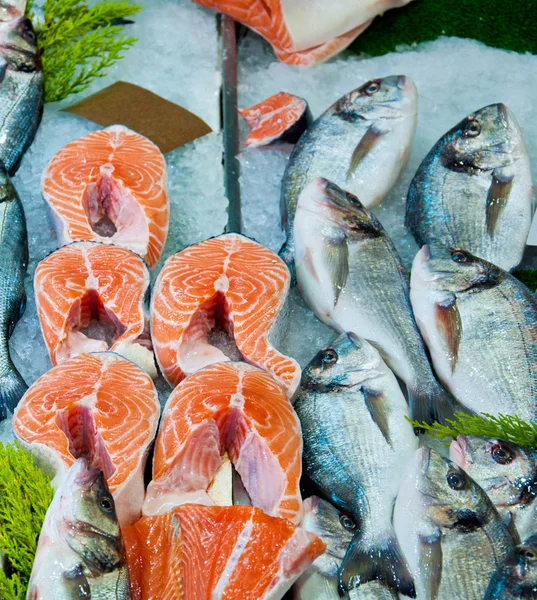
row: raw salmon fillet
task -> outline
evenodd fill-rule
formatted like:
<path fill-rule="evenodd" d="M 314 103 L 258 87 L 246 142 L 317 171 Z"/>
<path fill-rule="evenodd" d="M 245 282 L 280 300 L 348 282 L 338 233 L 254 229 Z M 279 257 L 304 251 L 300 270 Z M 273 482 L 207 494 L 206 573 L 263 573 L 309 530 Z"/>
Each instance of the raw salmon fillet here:
<path fill-rule="evenodd" d="M 144 517 L 134 525 L 123 530 L 131 579 L 132 596 L 134 600 L 279 600 L 294 582 L 325 549 L 324 543 L 313 534 L 295 526 L 286 520 L 272 517 L 253 507 L 240 505 L 226 507 L 191 505 L 176 507 L 173 512 L 151 517 Z"/>
<path fill-rule="evenodd" d="M 244 363 L 218 363 L 203 369 L 185 379 L 171 394 L 166 405 L 156 444 L 153 465 L 153 479 L 148 487 L 143 509 L 144 515 L 150 515 L 169 510 L 174 506 L 191 502 L 213 504 L 206 491 L 222 461 L 222 454 L 226 451 L 240 476 L 253 505 L 260 508 L 269 515 L 286 518 L 295 523 L 299 523 L 302 513 L 302 504 L 299 486 L 302 468 L 302 441 L 300 423 L 281 386 L 268 373 Z"/>
<path fill-rule="evenodd" d="M 53 365 L 57 365 L 81 353 L 113 350 L 132 360 L 153 376 L 157 375 L 149 335 L 149 320 L 144 304 L 149 290 L 150 276 L 144 261 L 132 251 L 112 245 L 89 242 L 75 242 L 56 251 L 39 263 L 35 273 L 34 284 L 37 309 L 43 334 Z"/>
<path fill-rule="evenodd" d="M 257 147 L 269 144 L 275 141 L 296 143 L 307 127 L 311 119 L 307 102 L 301 98 L 284 92 L 280 92 L 249 108 L 239 109 L 239 113 L 246 121 L 251 130 L 245 141 L 246 147 Z"/>
<path fill-rule="evenodd" d="M 166 185 L 166 165 L 162 153 L 150 140 L 120 125 L 116 125 L 88 134 L 68 144 L 53 157 L 43 173 L 42 184 L 43 195 L 50 209 L 60 246 L 76 241 L 89 240 L 111 243 L 128 248 L 143 257 L 151 268 L 158 261 L 167 237 L 169 213 Z"/>
<path fill-rule="evenodd" d="M 144 497 L 144 470 L 148 451 L 156 433 L 160 410 L 157 393 L 150 377 L 135 365 L 112 352 L 80 355 L 52 369 L 36 381 L 25 394 L 14 412 L 13 429 L 19 441 L 55 472 L 53 485 L 57 487 L 76 458 L 87 455 L 93 465 L 102 469 L 114 498 L 121 525 L 131 524 L 139 518 Z"/>
<path fill-rule="evenodd" d="M 290 286 L 290 276 L 287 266 L 276 254 L 244 236 L 236 234 L 226 234 L 192 246 L 169 258 L 156 281 L 152 300 L 151 315 L 152 339 L 156 357 L 162 372 L 169 383 L 174 387 L 186 376 L 208 365 L 229 359 L 222 351 L 209 343 L 207 335 L 218 324 L 225 328 L 245 360 L 268 371 L 285 387 L 290 398 L 295 397 L 300 381 L 300 368 L 295 361 L 277 352 L 268 341 L 272 326 L 285 301 Z"/>

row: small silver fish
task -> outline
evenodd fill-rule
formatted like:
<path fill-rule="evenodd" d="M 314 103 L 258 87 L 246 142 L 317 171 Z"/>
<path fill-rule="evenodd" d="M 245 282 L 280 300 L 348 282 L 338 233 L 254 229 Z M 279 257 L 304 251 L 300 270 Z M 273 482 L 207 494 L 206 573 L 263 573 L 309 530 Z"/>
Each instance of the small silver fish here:
<path fill-rule="evenodd" d="M 306 185 L 314 178 L 324 177 L 358 195 L 365 206 L 372 206 L 380 202 L 395 184 L 406 164 L 416 127 L 418 93 L 410 77 L 404 76 L 391 76 L 372 80 L 340 98 L 307 129 L 298 142 L 291 155 L 283 178 L 281 200 L 282 220 L 287 236 L 287 241 L 281 252 L 282 258 L 292 266 L 293 244 L 293 221 L 299 197 Z"/>
<path fill-rule="evenodd" d="M 535 208 L 529 156 L 517 120 L 511 111 L 503 104 L 495 104 L 483 108 L 468 116 L 442 137 L 423 161 L 410 186 L 407 200 L 406 223 L 419 245 L 436 244 L 459 248 L 481 257 L 509 271 L 521 261 Z"/>
<path fill-rule="evenodd" d="M 514 539 L 486 493 L 463 471 L 453 463 L 427 447 L 417 450 L 407 466 L 395 505 L 394 516 L 394 525 L 397 537 L 414 578 L 417 596 L 421 600 L 482 600 L 492 575 L 518 541 Z"/>
<path fill-rule="evenodd" d="M 429 349 L 435 371 L 440 380 L 460 403 L 473 412 L 497 415 L 501 413 L 517 415 L 524 420 L 534 420 L 537 414 L 537 302 L 527 287 L 502 269 L 465 251 L 437 246 L 425 246 L 417 253 L 412 267 L 410 296 L 417 323 Z"/>
<path fill-rule="evenodd" d="M 306 473 L 330 501 L 354 520 L 358 527 L 339 569 L 339 588 L 342 593 L 369 581 L 377 579 L 396 589 L 412 596 L 414 591 L 413 585 L 393 531 L 391 520 L 394 500 L 405 464 L 417 446 L 417 439 L 411 426 L 405 419 L 408 414 L 408 407 L 395 376 L 387 367 L 376 350 L 366 341 L 351 333 L 339 336 L 330 347 L 320 352 L 303 371 L 301 391 L 294 407 L 301 421 L 304 442 L 303 459 Z"/>

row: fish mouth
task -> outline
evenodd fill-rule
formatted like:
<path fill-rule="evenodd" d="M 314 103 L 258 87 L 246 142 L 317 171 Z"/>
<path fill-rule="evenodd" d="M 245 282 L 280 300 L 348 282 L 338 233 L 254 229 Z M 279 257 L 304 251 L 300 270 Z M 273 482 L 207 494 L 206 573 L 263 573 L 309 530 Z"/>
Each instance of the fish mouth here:
<path fill-rule="evenodd" d="M 450 459 L 454 462 L 460 467 L 464 469 L 468 464 L 472 464 L 474 462 L 471 458 L 470 446 L 466 435 L 459 435 L 456 439 L 451 442 L 449 454 L 450 454 Z"/>

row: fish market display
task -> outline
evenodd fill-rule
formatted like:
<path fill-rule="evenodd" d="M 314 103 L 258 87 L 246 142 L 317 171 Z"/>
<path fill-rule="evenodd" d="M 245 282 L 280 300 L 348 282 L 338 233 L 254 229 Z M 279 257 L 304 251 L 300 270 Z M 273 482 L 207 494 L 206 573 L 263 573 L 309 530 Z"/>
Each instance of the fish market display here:
<path fill-rule="evenodd" d="M 281 251 L 286 261 L 292 262 L 293 244 L 293 222 L 299 198 L 306 185 L 317 177 L 325 178 L 358 196 L 364 206 L 369 207 L 379 203 L 395 184 L 407 161 L 417 122 L 417 89 L 408 76 L 390 76 L 382 79 L 372 80 L 345 95 L 336 102 L 311 125 L 299 140 L 291 155 L 284 174 L 281 199 L 283 225 L 287 235 L 287 246 Z"/>
<path fill-rule="evenodd" d="M 155 284 L 151 309 L 151 334 L 156 357 L 161 370 L 169 383 L 174 387 L 186 376 L 207 365 L 230 359 L 221 350 L 210 343 L 208 335 L 216 325 L 222 327 L 234 341 L 243 358 L 249 362 L 270 372 L 287 390 L 289 397 L 295 396 L 300 380 L 300 368 L 295 361 L 282 355 L 273 348 L 269 339 L 274 322 L 285 301 L 289 289 L 290 277 L 287 267 L 274 253 L 246 237 L 236 234 L 226 234 L 194 245 L 168 259 Z"/>
<path fill-rule="evenodd" d="M 42 182 L 42 192 L 49 208 L 60 246 L 76 241 L 89 240 L 115 244 L 130 249 L 144 258 L 151 268 L 157 263 L 164 246 L 168 231 L 169 211 L 166 184 L 166 165 L 162 153 L 150 140 L 120 125 L 116 125 L 88 134 L 68 144 L 53 157 L 44 172 Z"/>
<path fill-rule="evenodd" d="M 507 520 L 512 519 L 521 539 L 524 540 L 532 534 L 537 533 L 537 503 L 534 493 L 534 489 L 537 479 L 537 457 L 535 452 L 501 440 L 460 435 L 450 445 L 450 459 L 465 471 L 487 494 L 497 509 Z"/>
<path fill-rule="evenodd" d="M 337 572 L 349 544 L 356 529 L 356 523 L 347 515 L 339 511 L 328 502 L 317 497 L 313 496 L 304 500 L 304 517 L 301 524 L 303 528 L 319 536 L 326 545 L 326 550 L 297 581 L 293 589 L 293 600 L 340 600 L 337 582 Z M 349 600 L 397 600 L 397 595 L 388 587 L 379 581 L 374 580 L 363 584 L 348 591 Z"/>
<path fill-rule="evenodd" d="M 57 491 L 47 512 L 40 536 L 27 595 L 27 600 L 68 600 L 76 598 L 92 598 L 106 600 L 131 600 L 129 576 L 124 545 L 113 498 L 108 489 L 102 470 L 90 466 L 85 458 L 79 458 L 70 469 Z"/>
<path fill-rule="evenodd" d="M 511 552 L 492 577 L 483 600 L 504 600 L 533 599 L 537 598 L 537 536 L 533 536 Z"/>
<path fill-rule="evenodd" d="M 431 600 L 451 600 L 458 598 L 468 600 L 482 600 L 492 575 L 502 561 L 514 548 L 516 542 L 485 492 L 463 471 L 453 463 L 426 446 L 416 451 L 405 472 L 395 506 L 394 515 L 394 524 L 398 539 L 413 575 L 418 599 Z"/>
<path fill-rule="evenodd" d="M 24 309 L 25 300 L 24 281 L 28 259 L 27 230 L 22 205 L 15 189 L 3 167 L 0 162 L 0 348 L 0 421 L 7 417 L 7 411 L 13 411 L 15 407 L 27 388 L 26 384 L 14 365 L 10 357 L 8 342 L 12 332 Z"/>
<path fill-rule="evenodd" d="M 475 412 L 518 415 L 523 420 L 534 420 L 536 415 L 535 391 L 537 383 L 537 305 L 533 295 L 526 286 L 500 268 L 465 251 L 435 246 L 424 246 L 415 257 L 412 269 L 410 297 L 417 322 L 430 352 L 435 371 L 442 382 L 463 405 Z"/>
<path fill-rule="evenodd" d="M 391 521 L 394 500 L 405 464 L 417 447 L 417 439 L 410 424 L 404 419 L 408 414 L 407 404 L 395 377 L 383 362 L 378 352 L 366 341 L 351 334 L 343 334 L 335 340 L 331 347 L 320 352 L 304 371 L 301 391 L 295 407 L 301 421 L 304 443 L 304 464 L 307 475 L 337 507 L 353 518 L 358 525 L 339 571 L 339 587 L 343 591 L 377 578 L 403 593 L 413 595 L 413 583 L 395 537 Z"/>
<path fill-rule="evenodd" d="M 53 484 L 57 487 L 68 469 L 79 456 L 89 455 L 92 464 L 102 469 L 114 498 L 119 519 L 122 526 L 133 522 L 139 517 L 144 497 L 144 471 L 147 455 L 155 435 L 160 414 L 160 407 L 156 391 L 150 377 L 135 365 L 112 352 L 80 355 L 54 368 L 40 378 L 32 385 L 19 404 L 14 414 L 13 427 L 17 439 L 55 473 Z"/>
<path fill-rule="evenodd" d="M 245 141 L 246 147 L 257 147 L 269 144 L 276 141 L 295 144 L 311 122 L 311 115 L 306 100 L 284 92 L 280 92 L 249 108 L 239 110 L 240 115 L 245 119 L 251 130 Z"/>
<path fill-rule="evenodd" d="M 278 59 L 289 64 L 310 66 L 328 59 L 343 50 L 361 33 L 367 28 L 375 17 L 390 9 L 408 4 L 412 0 L 369 0 L 357 2 L 353 0 L 340 0 L 330 3 L 320 0 L 193 0 L 201 5 L 224 13 L 254 30 L 271 44 Z"/>
<path fill-rule="evenodd" d="M 287 520 L 270 517 L 258 509 L 248 506 L 210 507 L 192 504 L 177 507 L 171 513 L 143 518 L 124 532 L 133 584 L 141 588 L 141 597 L 145 600 L 280 600 L 293 582 L 324 550 L 324 545 L 315 535 L 295 526 Z"/>
<path fill-rule="evenodd" d="M 35 273 L 34 283 L 37 309 L 44 338 L 54 366 L 84 352 L 115 351 L 137 363 L 153 376 L 157 375 L 151 348 L 148 318 L 144 304 L 149 292 L 150 275 L 144 261 L 137 255 L 129 250 L 111 245 L 89 242 L 77 242 L 61 248 L 39 263 Z"/>
<path fill-rule="evenodd" d="M 390 368 L 406 383 L 409 393 L 412 418 L 428 420 L 432 416 L 443 419 L 452 412 L 452 400 L 435 379 L 426 355 L 423 343 L 411 310 L 408 279 L 398 254 L 379 221 L 365 209 L 358 199 L 325 179 L 320 178 L 311 182 L 301 194 L 295 220 L 296 271 L 298 284 L 303 297 L 318 318 L 339 331 L 351 331 L 373 343 L 381 352 Z"/>
<path fill-rule="evenodd" d="M 439 244 L 462 249 L 483 258 L 508 271 L 516 266 L 522 258 L 534 211 L 534 196 L 530 168 L 530 161 L 520 128 L 513 113 L 503 104 L 495 104 L 483 108 L 469 115 L 441 138 L 423 161 L 410 186 L 407 202 L 406 223 L 419 245 L 428 244 Z"/>
<path fill-rule="evenodd" d="M 40 122 L 43 110 L 43 93 L 44 79 L 36 36 L 31 21 L 23 15 L 26 2 L 4 2 L 0 2 L 0 161 L 11 175 L 15 173 L 25 152 L 32 142 Z"/>
<path fill-rule="evenodd" d="M 153 479 L 148 488 L 144 505 L 144 515 L 150 515 L 169 510 L 174 506 L 191 502 L 213 504 L 206 491 L 222 461 L 222 454 L 227 451 L 254 505 L 270 515 L 286 518 L 295 523 L 299 523 L 302 513 L 302 504 L 299 486 L 301 471 L 302 441 L 299 421 L 285 394 L 284 390 L 268 373 L 244 363 L 219 363 L 203 369 L 185 379 L 174 391 L 168 400 L 157 439 L 153 464 Z"/>

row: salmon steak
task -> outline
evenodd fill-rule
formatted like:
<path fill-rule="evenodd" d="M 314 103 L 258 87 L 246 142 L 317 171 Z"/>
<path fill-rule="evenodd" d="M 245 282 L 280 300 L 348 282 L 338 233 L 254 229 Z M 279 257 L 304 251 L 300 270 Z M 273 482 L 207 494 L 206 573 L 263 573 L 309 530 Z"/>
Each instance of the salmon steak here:
<path fill-rule="evenodd" d="M 56 232 L 60 247 L 74 241 L 88 240 L 115 244 L 130 249 L 144 258 L 150 268 L 156 264 L 162 252 L 168 232 L 169 210 L 166 183 L 166 166 L 164 158 L 158 147 L 145 137 L 121 125 L 115 125 L 79 138 L 68 144 L 55 155 L 45 169 L 42 179 L 42 189 Z"/>
<path fill-rule="evenodd" d="M 280 92 L 249 108 L 239 109 L 240 115 L 244 118 L 251 130 L 245 141 L 246 147 L 257 147 L 276 142 L 295 144 L 312 120 L 307 102 L 301 98 L 284 92 Z"/>
<path fill-rule="evenodd" d="M 131 582 L 131 592 L 133 600 L 280 600 L 296 579 L 325 551 L 325 545 L 317 536 L 284 520 L 266 515 L 257 508 L 241 505 L 222 507 L 187 504 L 179 507 L 166 514 L 142 518 L 133 526 L 123 529 Z"/>
<path fill-rule="evenodd" d="M 210 364 L 231 359 L 221 350 L 209 342 L 208 335 L 217 326 L 222 327 L 233 340 L 244 360 L 269 372 L 286 388 L 289 397 L 293 398 L 297 392 L 301 374 L 300 366 L 292 359 L 284 356 L 274 349 L 267 338 L 286 299 L 290 284 L 290 275 L 287 266 L 276 254 L 244 236 L 236 234 L 226 234 L 191 246 L 168 259 L 155 284 L 151 308 L 151 335 L 156 358 L 163 374 L 173 388 L 186 376 Z"/>
<path fill-rule="evenodd" d="M 113 353 L 80 354 L 52 369 L 36 381 L 25 394 L 14 412 L 13 429 L 18 440 L 36 456 L 40 464 L 47 465 L 54 475 L 53 485 L 56 489 L 77 458 L 88 457 L 91 464 L 103 471 L 114 499 L 119 520 L 122 525 L 132 524 L 139 518 L 144 498 L 144 472 L 147 455 L 156 433 L 160 412 L 160 406 L 156 390 L 150 377 L 134 364 Z"/>
<path fill-rule="evenodd" d="M 325 61 L 343 50 L 361 33 L 367 28 L 375 17 L 390 9 L 408 4 L 412 0 L 337 0 L 330 2 L 323 0 L 193 0 L 203 6 L 228 15 L 252 29 L 267 40 L 272 46 L 279 60 L 289 64 L 309 66 Z"/>
<path fill-rule="evenodd" d="M 302 441 L 300 423 L 281 386 L 268 373 L 244 363 L 232 362 L 209 366 L 186 378 L 171 394 L 166 405 L 156 443 L 153 464 L 153 479 L 147 489 L 143 510 L 144 515 L 152 515 L 170 510 L 174 506 L 193 502 L 209 505 L 214 504 L 206 491 L 222 462 L 222 455 L 226 451 L 241 479 L 253 505 L 262 509 L 265 513 L 299 523 L 302 515 L 302 503 L 299 486 L 302 469 Z"/>
<path fill-rule="evenodd" d="M 125 248 L 93 242 L 75 242 L 56 251 L 40 262 L 35 272 L 34 283 L 37 310 L 43 334 L 53 366 L 57 365 L 79 354 L 87 352 L 114 351 L 137 363 L 153 377 L 157 375 L 150 339 L 148 311 L 146 307 L 150 281 L 149 271 L 144 262 L 137 254 Z"/>

